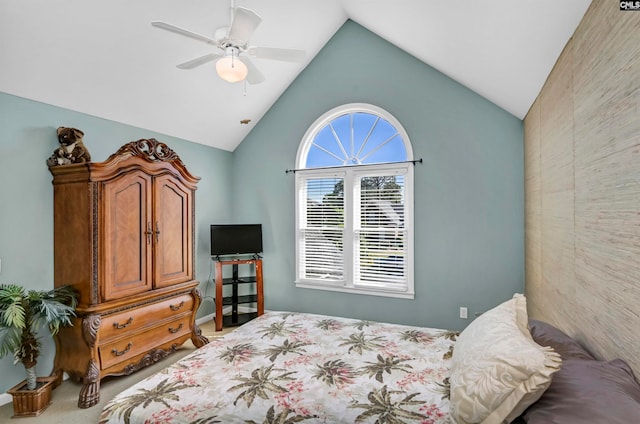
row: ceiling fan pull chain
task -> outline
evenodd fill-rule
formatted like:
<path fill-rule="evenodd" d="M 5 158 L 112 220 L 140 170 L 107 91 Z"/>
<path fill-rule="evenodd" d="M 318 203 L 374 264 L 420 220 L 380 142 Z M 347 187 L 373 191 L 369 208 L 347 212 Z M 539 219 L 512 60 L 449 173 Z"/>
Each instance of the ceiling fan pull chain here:
<path fill-rule="evenodd" d="M 230 9 L 229 14 L 230 12 L 230 18 L 229 22 L 232 23 L 233 23 L 234 17 L 234 0 L 230 0 Z M 229 27 L 231 26 L 227 27 L 227 37 L 229 37 L 230 30 L 231 28 Z"/>

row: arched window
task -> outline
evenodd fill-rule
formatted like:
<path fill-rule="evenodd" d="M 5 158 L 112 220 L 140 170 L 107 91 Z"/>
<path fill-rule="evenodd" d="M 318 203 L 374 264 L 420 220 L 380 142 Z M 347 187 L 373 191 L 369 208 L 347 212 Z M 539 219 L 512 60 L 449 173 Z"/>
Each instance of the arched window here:
<path fill-rule="evenodd" d="M 296 254 L 297 258 L 296 283 L 297 287 L 314 288 L 386 296 L 413 298 L 413 178 L 412 149 L 407 133 L 392 115 L 380 108 L 367 104 L 348 104 L 333 109 L 316 120 L 307 131 L 299 147 L 296 166 Z"/>

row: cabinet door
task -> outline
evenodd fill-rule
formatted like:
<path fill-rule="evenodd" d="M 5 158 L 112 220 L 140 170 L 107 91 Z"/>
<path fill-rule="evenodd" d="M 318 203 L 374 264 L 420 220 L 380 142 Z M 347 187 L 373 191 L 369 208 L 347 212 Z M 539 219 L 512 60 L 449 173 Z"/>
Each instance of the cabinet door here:
<path fill-rule="evenodd" d="M 154 184 L 154 229 L 157 233 L 154 239 L 155 244 L 154 257 L 154 287 L 165 287 L 178 283 L 193 280 L 193 274 L 192 265 L 193 261 L 192 220 L 192 191 L 186 187 L 177 179 L 170 175 L 163 175 L 156 177 Z"/>
<path fill-rule="evenodd" d="M 152 224 L 152 179 L 144 173 L 139 171 L 123 175 L 103 184 L 103 200 L 102 204 L 104 220 L 100 230 L 100 246 L 103 250 L 99 256 L 102 260 L 103 299 L 108 300 L 117 299 L 152 289 L 152 238 L 149 232 Z"/>

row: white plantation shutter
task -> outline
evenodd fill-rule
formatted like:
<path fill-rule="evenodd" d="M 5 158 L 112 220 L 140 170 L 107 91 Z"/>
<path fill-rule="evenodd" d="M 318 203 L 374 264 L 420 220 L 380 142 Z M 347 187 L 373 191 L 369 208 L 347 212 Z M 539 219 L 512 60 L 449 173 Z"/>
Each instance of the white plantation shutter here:
<path fill-rule="evenodd" d="M 355 274 L 354 285 L 358 285 L 399 290 L 405 290 L 407 286 L 407 260 L 408 254 L 407 231 L 405 225 L 405 211 L 404 196 L 405 184 L 403 175 L 376 175 L 374 176 L 359 176 L 356 180 L 356 185 L 359 185 L 359 202 L 356 208 L 360 210 L 355 219 Z"/>
<path fill-rule="evenodd" d="M 310 177 L 301 179 L 299 198 L 304 200 L 299 203 L 300 210 L 299 241 L 300 251 L 299 260 L 300 278 L 305 279 L 316 279 L 328 282 L 344 282 L 344 246 L 343 242 L 344 226 L 344 196 L 334 196 L 330 194 L 339 183 L 344 184 L 344 179 L 338 175 L 333 177 L 316 178 Z"/>

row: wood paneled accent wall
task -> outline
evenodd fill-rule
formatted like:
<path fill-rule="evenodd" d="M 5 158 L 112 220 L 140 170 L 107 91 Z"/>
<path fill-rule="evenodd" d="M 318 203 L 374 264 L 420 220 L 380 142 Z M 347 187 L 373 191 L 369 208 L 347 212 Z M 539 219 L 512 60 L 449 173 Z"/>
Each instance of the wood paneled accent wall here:
<path fill-rule="evenodd" d="M 530 316 L 550 322 L 581 341 L 593 354 L 602 359 L 624 358 L 640 377 L 640 12 L 620 12 L 618 2 L 594 0 L 560 57 L 525 119 L 525 185 L 526 291 Z"/>

